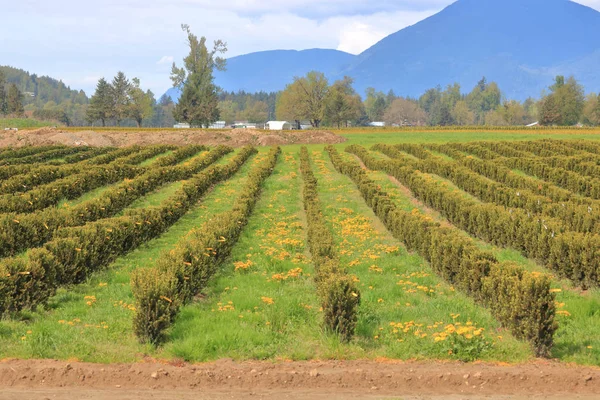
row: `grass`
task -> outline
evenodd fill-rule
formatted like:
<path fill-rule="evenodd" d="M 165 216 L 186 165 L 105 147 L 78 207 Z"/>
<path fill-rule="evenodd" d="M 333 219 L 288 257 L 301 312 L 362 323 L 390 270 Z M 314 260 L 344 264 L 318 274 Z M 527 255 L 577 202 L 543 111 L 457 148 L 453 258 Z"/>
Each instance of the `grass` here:
<path fill-rule="evenodd" d="M 321 145 L 309 145 L 317 178 L 324 215 L 337 241 L 342 263 L 356 279 L 362 298 L 356 336 L 350 344 L 341 344 L 335 335 L 322 329 L 322 317 L 314 283 L 314 270 L 306 246 L 305 218 L 301 198 L 302 179 L 299 173 L 299 145 L 286 146 L 272 176 L 266 180 L 261 198 L 229 260 L 194 302 L 184 307 L 170 333 L 166 345 L 157 349 L 139 344 L 132 332 L 133 299 L 129 285 L 129 274 L 136 268 L 151 267 L 162 252 L 172 249 L 187 232 L 210 222 L 211 215 L 229 210 L 250 168 L 261 156 L 255 156 L 230 180 L 215 187 L 202 201 L 162 235 L 116 261 L 105 270 L 94 274 L 83 284 L 60 290 L 46 308 L 22 313 L 13 319 L 0 321 L 0 357 L 74 359 L 102 363 L 139 361 L 148 356 L 160 359 L 178 358 L 190 361 L 208 361 L 226 357 L 238 360 L 265 359 L 274 361 L 324 359 L 426 359 L 522 362 L 533 358 L 529 348 L 502 329 L 487 311 L 437 277 L 422 258 L 407 251 L 384 227 L 363 200 L 352 181 L 335 171 Z M 553 286 L 557 291 L 559 327 L 552 356 L 562 361 L 600 366 L 600 290 L 579 291 L 568 282 L 553 276 Z M 546 137 L 600 139 L 599 135 L 586 131 L 582 133 L 548 132 L 362 132 L 341 132 L 350 141 L 336 146 L 341 150 L 353 143 L 369 146 L 376 143 L 415 143 L 480 140 L 526 140 Z M 457 345 L 451 355 L 449 342 L 435 342 L 434 337 L 448 325 L 472 323 L 484 329 L 480 347 Z M 416 208 L 447 224 L 438 213 L 425 207 L 380 172 L 370 172 L 371 177 L 390 193 L 397 205 L 408 211 Z M 502 249 L 477 240 L 479 246 L 494 253 L 499 260 L 514 262 L 532 271 L 548 273 L 544 268 L 511 249 Z M 132 209 L 156 206 L 175 192 L 184 183 L 175 182 L 165 185 L 130 205 Z M 106 185 L 67 203 L 72 206 L 94 198 L 115 185 Z M 452 185 L 448 181 L 432 174 L 433 179 Z M 149 164 L 166 153 L 144 162 Z M 227 162 L 230 154 L 217 163 Z"/>
<path fill-rule="evenodd" d="M 508 361 L 523 361 L 530 355 L 526 345 L 516 341 L 498 327 L 489 314 L 433 276 L 422 259 L 405 251 L 377 221 L 350 181 L 333 170 L 320 151 L 314 153 L 325 215 L 340 245 L 343 263 L 360 282 L 363 297 L 356 339 L 349 344 L 340 344 L 339 339 L 322 328 L 322 319 L 313 278 L 313 266 L 306 258 L 304 218 L 299 191 L 289 189 L 301 185 L 298 169 L 298 151 L 284 151 L 285 162 L 278 165 L 272 177 L 267 180 L 263 196 L 242 237 L 233 252 L 232 259 L 197 302 L 184 308 L 165 349 L 166 354 L 189 361 L 208 361 L 226 357 L 238 360 L 253 359 L 281 360 L 382 358 L 417 359 L 435 358 L 450 359 L 467 356 L 463 354 L 448 355 L 447 344 L 435 342 L 432 335 L 441 330 L 448 324 L 474 322 L 488 330 L 491 347 L 477 357 Z M 396 284 L 401 279 L 411 280 L 435 289 L 435 294 L 412 293 L 409 287 Z M 408 333 L 397 333 L 390 323 L 416 324 Z"/>
<path fill-rule="evenodd" d="M 58 124 L 55 122 L 41 121 L 29 118 L 0 118 L 0 129 L 3 130 L 6 128 L 29 129 L 41 128 L 42 127 L 55 126 Z M 8 134 L 15 134 L 13 131 Z"/>
<path fill-rule="evenodd" d="M 129 283 L 129 275 L 133 269 L 146 266 L 151 266 L 161 253 L 172 248 L 182 236 L 231 204 L 235 187 L 243 182 L 249 169 L 248 162 L 231 180 L 219 185 L 166 232 L 159 237 L 143 245 L 134 251 L 118 259 L 104 271 L 95 274 L 83 284 L 66 289 L 59 289 L 57 295 L 52 298 L 47 308 L 32 312 L 22 313 L 19 319 L 0 321 L 0 357 L 74 359 L 93 362 L 124 362 L 140 360 L 146 354 L 155 353 L 154 349 L 139 344 L 132 331 L 133 299 Z"/>
<path fill-rule="evenodd" d="M 600 365 L 600 336 L 596 334 L 600 329 L 600 289 L 592 289 L 583 293 L 573 285 L 571 281 L 557 277 L 553 273 L 534 261 L 523 256 L 519 251 L 509 248 L 498 248 L 474 237 L 476 243 L 481 249 L 491 252 L 500 262 L 512 262 L 522 266 L 529 271 L 543 273 L 552 277 L 552 286 L 557 291 L 556 296 L 558 314 L 557 318 L 559 329 L 555 336 L 555 345 L 551 356 L 564 361 L 590 365 Z M 397 205 L 406 211 L 410 211 L 415 208 L 437 220 L 443 223 L 449 223 L 439 213 L 424 206 L 421 202 L 406 194 L 406 190 L 399 190 L 398 186 L 390 181 L 387 175 L 383 172 L 371 171 L 369 175 L 385 189 Z M 455 186 L 452 182 L 438 178 L 454 190 L 459 191 L 467 197 L 478 200 Z M 349 154 L 343 156 L 350 158 Z M 463 232 L 465 236 L 469 235 Z"/>

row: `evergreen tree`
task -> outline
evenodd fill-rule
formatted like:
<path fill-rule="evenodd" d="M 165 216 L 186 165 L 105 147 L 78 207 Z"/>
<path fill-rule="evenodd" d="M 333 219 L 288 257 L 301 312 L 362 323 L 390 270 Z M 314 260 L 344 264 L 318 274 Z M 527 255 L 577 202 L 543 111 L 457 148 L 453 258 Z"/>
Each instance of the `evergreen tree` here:
<path fill-rule="evenodd" d="M 7 98 L 5 89 L 6 81 L 5 76 L 1 70 L 0 73 L 0 115 L 4 115 L 7 114 Z"/>
<path fill-rule="evenodd" d="M 112 105 L 112 116 L 116 121 L 119 126 L 121 121 L 127 118 L 131 102 L 129 94 L 130 92 L 130 83 L 123 72 L 118 72 L 118 73 L 113 80 L 111 87 Z"/>
<path fill-rule="evenodd" d="M 174 110 L 173 114 L 177 121 L 189 123 L 190 125 L 203 126 L 207 127 L 219 119 L 218 96 L 218 89 L 214 82 L 213 73 L 215 69 L 221 71 L 225 70 L 226 60 L 218 55 L 227 52 L 227 44 L 219 40 L 214 42 L 214 48 L 209 52 L 206 46 L 206 37 L 199 38 L 192 33 L 189 26 L 184 24 L 181 29 L 186 32 L 190 51 L 189 55 L 184 60 L 184 66 L 179 68 L 173 63 L 171 78 L 175 87 L 182 89 L 182 94 Z"/>
<path fill-rule="evenodd" d="M 86 114 L 86 118 L 89 123 L 100 120 L 103 127 L 106 126 L 106 120 L 110 118 L 113 113 L 112 108 L 112 89 L 109 83 L 103 78 L 98 81 L 95 93 L 92 97 Z"/>
<path fill-rule="evenodd" d="M 24 104 L 23 106 L 24 97 L 16 85 L 14 83 L 9 86 L 9 90 L 6 96 L 6 108 L 7 114 L 12 114 L 18 116 L 24 115 Z"/>

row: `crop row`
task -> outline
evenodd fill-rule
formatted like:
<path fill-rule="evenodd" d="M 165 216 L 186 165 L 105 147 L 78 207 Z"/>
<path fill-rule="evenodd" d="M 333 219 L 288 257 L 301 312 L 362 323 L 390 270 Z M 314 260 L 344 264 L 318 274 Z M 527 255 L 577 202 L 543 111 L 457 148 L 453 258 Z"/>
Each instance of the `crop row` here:
<path fill-rule="evenodd" d="M 3 180 L 0 186 L 0 194 L 13 194 L 30 191 L 38 186 L 48 184 L 62 178 L 66 178 L 75 174 L 88 173 L 98 168 L 95 163 L 99 160 L 102 164 L 107 158 L 105 152 L 93 158 L 74 164 L 55 165 L 45 164 L 38 167 L 26 170 L 19 174 L 14 171 L 10 178 Z M 127 152 L 121 157 L 114 158 L 113 162 L 119 161 L 120 164 L 134 164 L 138 157 L 146 157 L 159 151 L 168 149 L 153 148 L 149 153 L 139 153 L 142 155 L 135 155 L 136 158 Z"/>
<path fill-rule="evenodd" d="M 546 219 L 555 218 L 554 227 L 557 232 L 572 231 L 584 233 L 600 234 L 600 202 L 590 199 L 585 200 L 585 205 L 568 201 L 558 204 L 552 198 L 536 193 L 540 191 L 540 185 L 538 180 L 514 174 L 505 166 L 496 164 L 493 160 L 485 162 L 466 157 L 461 157 L 460 152 L 444 151 L 458 158 L 459 162 L 446 160 L 435 155 L 419 145 L 375 145 L 374 149 L 425 172 L 439 175 L 452 181 L 456 186 L 483 201 L 497 204 L 510 208 L 521 208 L 535 214 L 539 214 Z M 531 184 L 520 185 L 516 188 L 498 182 L 493 179 L 498 178 L 505 181 L 510 179 L 513 174 L 517 181 L 532 180 Z M 573 196 L 558 189 L 561 201 Z M 422 158 L 422 160 L 415 160 L 406 156 L 399 149 Z M 535 187 L 535 191 L 529 190 L 531 186 Z M 488 177 L 481 176 L 480 171 Z M 470 168 L 462 164 L 472 166 Z M 428 146 L 433 148 L 437 146 Z"/>
<path fill-rule="evenodd" d="M 559 167 L 553 167 L 544 162 L 542 157 L 531 158 L 529 154 L 513 148 L 505 144 L 499 143 L 491 143 L 483 142 L 479 144 L 462 145 L 454 144 L 454 148 L 463 149 L 485 159 L 494 159 L 495 162 L 503 164 L 512 169 L 517 169 L 543 180 L 551 182 L 568 190 L 595 199 L 600 199 L 600 179 L 594 177 L 584 176 L 578 173 Z"/>
<path fill-rule="evenodd" d="M 11 158 L 0 160 L 0 165 L 20 165 L 27 164 L 44 162 L 52 160 L 58 158 L 71 155 L 84 153 L 88 151 L 88 148 L 80 147 L 61 147 L 61 148 L 50 150 L 29 155 L 29 156 L 15 158 Z"/>
<path fill-rule="evenodd" d="M 369 168 L 384 171 L 398 179 L 401 183 L 410 189 L 416 197 L 437 210 L 455 225 L 475 236 L 494 244 L 504 247 L 511 247 L 520 251 L 526 256 L 540 261 L 550 269 L 584 287 L 599 285 L 600 260 L 596 255 L 600 246 L 600 239 L 598 235 L 584 234 L 570 231 L 561 233 L 559 227 L 560 222 L 549 218 L 545 219 L 520 209 L 510 209 L 491 203 L 482 203 L 466 198 L 459 192 L 452 190 L 399 159 L 379 160 L 372 157 L 367 150 L 359 146 L 351 146 L 348 150 L 358 155 Z"/>
<path fill-rule="evenodd" d="M 212 277 L 229 254 L 237 241 L 260 195 L 262 184 L 267 177 L 271 175 L 281 151 L 279 147 L 271 149 L 266 160 L 258 164 L 251 170 L 244 186 L 239 190 L 239 194 L 231 210 L 217 215 L 197 230 L 193 230 L 181 240 L 173 250 L 163 253 L 158 260 L 155 267 L 147 269 L 138 269 L 132 273 L 131 281 L 132 291 L 136 300 L 136 311 L 134 317 L 134 332 L 141 342 L 159 344 L 164 340 L 165 332 L 174 321 L 181 307 L 187 303 L 204 288 L 208 280 Z"/>
<path fill-rule="evenodd" d="M 47 243 L 42 248 L 30 250 L 27 259 L 21 257 L 4 260 L 0 265 L 0 315 L 11 313 L 43 304 L 53 295 L 58 287 L 82 282 L 89 274 L 102 268 L 118 257 L 134 249 L 143 243 L 161 234 L 186 213 L 212 185 L 233 175 L 256 150 L 248 147 L 241 150 L 230 162 L 223 166 L 213 166 L 190 179 L 173 195 L 156 207 L 132 210 L 124 216 L 100 220 L 80 227 L 66 228 L 57 231 L 53 240 Z"/>
<path fill-rule="evenodd" d="M 354 334 L 357 321 L 358 309 L 360 302 L 360 292 L 353 280 L 347 275 L 346 271 L 340 264 L 338 252 L 332 233 L 326 224 L 322 214 L 321 205 L 318 195 L 317 181 L 310 164 L 310 157 L 306 147 L 302 147 L 300 155 L 300 167 L 304 183 L 303 197 L 305 210 L 307 218 L 308 245 L 316 271 L 316 281 L 318 294 L 321 300 L 325 326 L 330 330 L 338 334 L 343 341 L 349 341 Z"/>
<path fill-rule="evenodd" d="M 96 198 L 69 208 L 58 208 L 52 207 L 33 213 L 16 214 L 12 213 L 0 215 L 0 258 L 15 254 L 28 248 L 37 247 L 41 245 L 52 238 L 56 229 L 63 227 L 79 226 L 92 221 L 112 216 L 119 212 L 139 198 L 166 183 L 189 178 L 233 150 L 229 147 L 219 146 L 209 152 L 206 156 L 191 160 L 187 165 L 181 165 L 156 168 L 151 167 L 144 173 L 113 188 L 107 190 Z M 178 160 L 183 160 L 189 156 L 188 150 L 184 148 L 167 157 L 174 163 Z"/>
<path fill-rule="evenodd" d="M 124 179 L 130 179 L 144 172 L 144 168 L 132 166 L 151 158 L 170 149 L 170 146 L 152 146 L 134 154 L 116 160 L 107 165 L 87 168 L 76 173 L 54 181 L 52 176 L 48 177 L 49 183 L 40 185 L 34 189 L 22 194 L 7 194 L 0 196 L 0 213 L 28 213 L 58 204 L 63 199 L 74 199 L 89 191 L 105 185 L 115 183 Z"/>
<path fill-rule="evenodd" d="M 428 261 L 435 272 L 448 282 L 471 296 L 479 303 L 489 308 L 494 317 L 518 338 L 530 342 L 536 355 L 547 356 L 553 343 L 553 336 L 556 329 L 554 296 L 550 289 L 550 280 L 544 276 L 534 276 L 516 265 L 499 263 L 492 254 L 479 250 L 471 238 L 465 237 L 457 228 L 445 228 L 418 212 L 406 212 L 396 207 L 393 202 L 356 162 L 345 161 L 331 145 L 327 149 L 335 168 L 353 180 L 368 204 L 396 238 L 404 243 L 411 250 L 415 250 Z M 368 162 L 378 161 L 369 157 Z"/>

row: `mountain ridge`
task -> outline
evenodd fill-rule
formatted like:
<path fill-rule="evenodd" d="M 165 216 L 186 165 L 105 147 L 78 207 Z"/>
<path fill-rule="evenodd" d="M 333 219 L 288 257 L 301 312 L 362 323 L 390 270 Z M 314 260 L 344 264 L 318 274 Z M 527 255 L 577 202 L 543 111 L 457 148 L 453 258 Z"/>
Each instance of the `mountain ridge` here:
<path fill-rule="evenodd" d="M 586 6 L 567 0 L 459 0 L 432 16 L 389 35 L 357 56 L 335 50 L 319 49 L 300 51 L 266 51 L 234 57 L 228 60 L 229 67 L 227 72 L 216 74 L 216 83 L 228 91 L 244 90 L 248 92 L 282 90 L 296 76 L 305 74 L 311 70 L 321 71 L 332 81 L 347 75 L 355 79 L 355 87 L 361 95 L 369 86 L 385 92 L 392 89 L 399 95 L 417 97 L 430 87 L 443 86 L 457 82 L 468 92 L 482 76 L 499 84 L 506 97 L 521 100 L 531 96 L 536 97 L 550 84 L 556 74 L 575 75 L 588 90 L 600 90 L 600 76 L 596 71 L 600 58 L 600 12 Z"/>

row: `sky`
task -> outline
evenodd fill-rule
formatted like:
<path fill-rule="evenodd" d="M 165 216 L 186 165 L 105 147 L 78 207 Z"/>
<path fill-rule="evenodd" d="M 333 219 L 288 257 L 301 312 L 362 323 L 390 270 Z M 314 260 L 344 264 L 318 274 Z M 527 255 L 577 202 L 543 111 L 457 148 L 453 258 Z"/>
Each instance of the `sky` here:
<path fill-rule="evenodd" d="M 2 19 L 0 26 L 0 65 L 9 65 L 58 79 L 75 89 L 82 89 L 91 95 L 99 78 L 104 77 L 109 80 L 120 70 L 128 76 L 140 78 L 142 87 L 151 89 L 158 99 L 171 85 L 169 75 L 173 61 L 179 64 L 186 54 L 185 35 L 179 26 L 183 23 L 189 24 L 194 33 L 211 41 L 221 39 L 228 43 L 227 57 L 265 50 L 288 49 L 330 48 L 358 54 L 388 35 L 436 13 L 454 0 L 56 0 L 0 0 Z M 600 0 L 578 0 L 577 2 L 600 10 Z"/>

